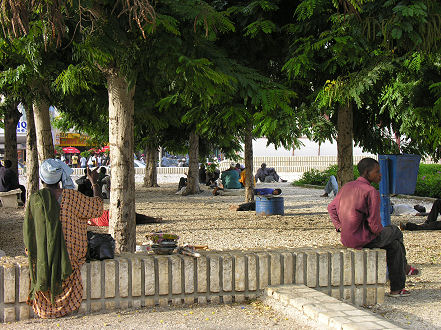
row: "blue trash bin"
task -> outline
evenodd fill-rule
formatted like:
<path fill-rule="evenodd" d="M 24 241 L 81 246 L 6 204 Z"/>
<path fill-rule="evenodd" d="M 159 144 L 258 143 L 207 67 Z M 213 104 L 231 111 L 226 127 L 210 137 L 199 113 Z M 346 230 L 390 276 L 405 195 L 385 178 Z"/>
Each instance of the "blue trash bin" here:
<path fill-rule="evenodd" d="M 272 215 L 284 215 L 284 198 L 282 197 L 277 197 L 267 196 L 269 197 L 261 196 L 257 196 L 256 199 L 256 215 L 263 215 L 267 216 Z"/>

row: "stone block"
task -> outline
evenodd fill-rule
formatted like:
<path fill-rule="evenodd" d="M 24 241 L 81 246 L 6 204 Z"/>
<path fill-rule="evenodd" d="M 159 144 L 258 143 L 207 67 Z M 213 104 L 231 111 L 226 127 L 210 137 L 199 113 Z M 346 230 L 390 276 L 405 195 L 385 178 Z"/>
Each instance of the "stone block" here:
<path fill-rule="evenodd" d="M 386 276 L 387 270 L 386 255 L 386 251 L 383 249 L 374 249 L 377 253 L 377 283 L 384 284 L 385 284 L 387 280 Z"/>
<path fill-rule="evenodd" d="M 91 298 L 94 299 L 101 298 L 101 285 L 103 281 L 102 282 L 101 273 L 101 261 L 91 261 L 90 264 L 91 280 L 90 284 L 91 288 Z"/>
<path fill-rule="evenodd" d="M 346 301 L 352 301 L 352 289 L 348 287 L 344 287 L 343 291 L 343 295 L 342 299 Z"/>
<path fill-rule="evenodd" d="M 141 300 L 137 299 L 135 300 L 133 300 L 132 303 L 132 307 L 135 308 L 141 308 Z"/>
<path fill-rule="evenodd" d="M 100 302 L 94 302 L 92 301 L 90 306 L 91 308 L 91 312 L 97 312 L 101 310 L 102 308 L 102 303 Z"/>
<path fill-rule="evenodd" d="M 129 273 L 128 260 L 126 259 L 119 259 L 119 296 L 122 297 L 128 297 L 129 279 Z"/>
<path fill-rule="evenodd" d="M 129 301 L 127 300 L 124 300 L 120 301 L 119 305 L 119 309 L 123 309 L 122 310 L 130 308 L 129 307 Z"/>
<path fill-rule="evenodd" d="M 281 284 L 282 276 L 282 272 L 281 257 L 279 253 L 271 253 L 269 254 L 270 262 L 270 273 L 271 285 L 279 285 Z"/>
<path fill-rule="evenodd" d="M 376 251 L 370 250 L 370 249 L 366 251 L 366 284 L 374 284 L 376 283 L 377 271 L 377 263 L 376 258 L 377 260 L 377 255 Z"/>
<path fill-rule="evenodd" d="M 311 300 L 307 298 L 300 296 L 296 297 L 290 297 L 289 301 L 289 305 L 301 311 L 303 308 L 303 306 L 311 303 Z"/>
<path fill-rule="evenodd" d="M 213 304 L 220 304 L 220 297 L 218 296 L 211 296 L 210 299 L 210 303 Z"/>
<path fill-rule="evenodd" d="M 365 297 L 364 298 L 365 292 L 365 288 L 361 287 L 355 287 L 354 294 L 354 298 L 353 300 L 355 305 L 360 306 L 364 305 Z"/>
<path fill-rule="evenodd" d="M 3 320 L 6 324 L 6 322 L 11 322 L 16 321 L 16 318 L 15 307 L 5 307 L 3 311 Z"/>
<path fill-rule="evenodd" d="M 253 291 L 257 290 L 257 260 L 255 255 L 247 255 L 248 269 L 248 290 Z"/>
<path fill-rule="evenodd" d="M 304 253 L 299 253 L 297 254 L 296 255 L 295 262 L 296 266 L 295 271 L 295 283 L 298 284 L 304 284 L 306 283 L 305 278 L 305 265 L 306 257 Z"/>
<path fill-rule="evenodd" d="M 371 315 L 363 315 L 359 316 L 354 316 L 348 317 L 350 321 L 356 323 L 367 322 L 375 322 L 379 319 L 375 316 Z"/>
<path fill-rule="evenodd" d="M 137 258 L 133 258 L 131 261 L 132 273 L 132 295 L 133 297 L 137 297 L 141 296 L 141 260 Z"/>
<path fill-rule="evenodd" d="M 364 251 L 362 250 L 355 250 L 353 251 L 354 265 L 354 282 L 357 286 L 364 283 L 364 275 L 366 270 L 364 260 Z"/>
<path fill-rule="evenodd" d="M 306 285 L 309 287 L 317 287 L 317 255 L 316 253 L 311 251 L 310 253 L 309 251 L 306 253 L 307 257 L 307 263 L 306 261 L 307 269 L 307 278 Z"/>
<path fill-rule="evenodd" d="M 201 257 L 196 259 L 197 261 L 197 292 L 207 292 L 207 258 L 203 256 Z"/>
<path fill-rule="evenodd" d="M 330 317 L 328 324 L 329 328 L 334 329 L 342 329 L 343 325 L 345 324 L 352 323 L 345 317 L 337 317 L 339 316 L 331 318 Z"/>
<path fill-rule="evenodd" d="M 368 287 L 366 290 L 366 299 L 365 304 L 369 306 L 375 305 L 376 303 L 376 287 Z"/>
<path fill-rule="evenodd" d="M 3 267 L 4 274 L 3 291 L 3 302 L 6 303 L 14 303 L 15 301 L 15 269 L 14 265 L 12 265 L 8 264 Z M 11 312 L 5 308 L 5 321 L 6 319 L 6 313 L 10 314 Z M 14 321 L 15 319 L 15 310 L 14 312 Z"/>
<path fill-rule="evenodd" d="M 164 295 L 169 293 L 169 278 L 168 274 L 169 274 L 168 270 L 169 266 L 168 261 L 168 257 L 164 256 L 158 256 L 157 258 L 158 266 L 159 286 L 159 293 L 160 295 Z M 166 306 L 169 303 L 167 302 Z"/>
<path fill-rule="evenodd" d="M 147 296 L 156 294 L 155 293 L 155 274 L 154 257 L 143 258 L 144 268 L 144 275 L 145 281 L 144 285 L 145 295 Z"/>
<path fill-rule="evenodd" d="M 236 294 L 234 298 L 236 299 L 234 299 L 236 303 L 241 303 L 245 301 L 246 299 L 245 295 L 241 294 Z"/>
<path fill-rule="evenodd" d="M 258 253 L 258 263 L 259 269 L 258 273 L 259 285 L 258 289 L 263 289 L 268 286 L 269 282 L 269 275 L 268 271 L 269 261 L 269 256 L 266 254 L 262 253 Z"/>
<path fill-rule="evenodd" d="M 342 278 L 341 265 L 342 267 L 341 259 L 341 255 L 340 251 L 333 251 L 331 255 L 331 285 L 334 286 L 339 286 L 341 283 Z"/>
<path fill-rule="evenodd" d="M 83 300 L 89 299 L 90 298 L 88 295 L 87 289 L 87 285 L 88 281 L 87 282 L 88 274 L 88 268 L 89 264 L 88 263 L 84 263 L 81 267 L 81 276 L 83 291 Z"/>
<path fill-rule="evenodd" d="M 109 259 L 103 261 L 104 263 L 104 277 L 105 295 L 104 293 L 105 298 L 108 298 L 115 297 L 116 281 L 116 275 L 115 277 L 116 269 L 116 261 L 114 260 Z"/>
<path fill-rule="evenodd" d="M 153 298 L 145 298 L 144 302 L 144 306 L 149 307 L 155 306 L 155 299 Z"/>
<path fill-rule="evenodd" d="M 198 297 L 197 299 L 197 303 L 200 304 L 207 304 L 207 298 L 205 297 Z"/>
<path fill-rule="evenodd" d="M 344 250 L 342 251 L 343 257 L 343 284 L 346 285 L 351 285 L 353 284 L 352 271 L 352 251 L 348 249 L 349 250 Z"/>
<path fill-rule="evenodd" d="M 294 281 L 294 272 L 293 255 L 290 253 L 282 253 L 283 263 L 283 284 L 292 284 Z"/>
<path fill-rule="evenodd" d="M 310 318 L 317 321 L 319 313 L 326 312 L 326 309 L 322 308 L 320 305 L 316 304 L 307 304 L 303 306 L 303 313 Z"/>
<path fill-rule="evenodd" d="M 223 303 L 226 304 L 231 304 L 233 299 L 232 300 L 232 296 L 223 296 Z"/>
<path fill-rule="evenodd" d="M 182 303 L 182 299 L 180 298 L 173 298 L 172 301 L 172 305 L 181 305 Z"/>
<path fill-rule="evenodd" d="M 346 310 L 342 311 L 345 315 L 350 317 L 361 316 L 370 316 L 372 315 L 367 312 L 359 309 L 353 309 L 349 310 Z"/>
<path fill-rule="evenodd" d="M 21 304 L 19 308 L 19 320 L 25 320 L 30 318 L 30 309 L 31 307 L 25 304 Z"/>
<path fill-rule="evenodd" d="M 376 296 L 376 302 L 377 304 L 381 304 L 384 303 L 385 291 L 385 290 L 384 286 L 380 286 L 382 287 L 377 287 Z"/>
<path fill-rule="evenodd" d="M 194 291 L 194 262 L 193 258 L 188 256 L 183 256 L 184 262 L 184 276 L 185 274 L 184 283 L 184 292 L 187 293 L 193 293 Z"/>
<path fill-rule="evenodd" d="M 341 317 L 345 315 L 341 312 L 337 311 L 326 311 L 324 312 L 320 312 L 316 321 L 320 324 L 327 325 L 329 324 L 329 320 L 332 318 L 339 317 Z"/>
<path fill-rule="evenodd" d="M 108 312 L 115 310 L 116 306 L 116 305 L 115 301 L 105 301 L 104 303 L 105 311 Z"/>
<path fill-rule="evenodd" d="M 19 265 L 19 302 L 26 302 L 30 291 L 30 278 L 29 269 L 28 265 Z M 20 319 L 25 319 L 21 317 L 20 315 Z"/>
<path fill-rule="evenodd" d="M 83 301 L 80 306 L 78 311 L 80 315 L 81 314 L 86 314 L 88 312 L 87 307 L 87 303 Z"/>
<path fill-rule="evenodd" d="M 233 289 L 233 269 L 232 271 L 233 265 L 233 258 L 229 255 L 224 255 L 223 257 L 222 255 L 223 267 L 223 274 L 222 279 L 223 291 L 232 291 Z"/>
<path fill-rule="evenodd" d="M 169 257 L 171 262 L 171 274 L 172 276 L 170 280 L 171 280 L 172 290 L 172 294 L 178 294 L 182 293 L 182 280 L 181 276 L 182 268 L 181 259 L 178 255 L 173 255 Z"/>
<path fill-rule="evenodd" d="M 211 255 L 209 261 L 210 259 L 210 292 L 220 292 L 220 276 L 219 272 L 220 266 L 220 256 L 218 255 Z"/>
<path fill-rule="evenodd" d="M 195 298 L 193 297 L 185 297 L 184 300 L 184 304 L 187 305 L 191 305 L 195 303 Z"/>
<path fill-rule="evenodd" d="M 323 287 L 329 285 L 329 262 L 328 264 L 329 257 L 327 252 L 319 252 L 318 255 L 319 278 L 319 286 Z"/>
<path fill-rule="evenodd" d="M 332 288 L 331 291 L 331 297 L 338 299 L 342 298 L 341 297 L 341 295 L 340 288 Z"/>
<path fill-rule="evenodd" d="M 359 330 L 378 329 L 383 329 L 383 328 L 373 322 L 352 322 L 350 323 L 344 324 L 342 327 L 343 330 Z"/>
<path fill-rule="evenodd" d="M 234 255 L 235 269 L 234 279 L 235 283 L 235 290 L 238 291 L 245 291 L 245 280 L 246 273 L 245 275 L 246 268 L 245 263 L 246 261 L 245 256 L 241 255 Z"/>

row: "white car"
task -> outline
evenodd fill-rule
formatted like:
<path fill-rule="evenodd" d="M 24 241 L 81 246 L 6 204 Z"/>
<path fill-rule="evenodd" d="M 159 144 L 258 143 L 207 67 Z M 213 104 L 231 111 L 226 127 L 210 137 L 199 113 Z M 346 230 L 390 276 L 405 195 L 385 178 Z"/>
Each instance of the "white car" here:
<path fill-rule="evenodd" d="M 146 166 L 144 163 L 138 160 L 134 160 L 134 167 L 137 168 L 145 168 Z"/>

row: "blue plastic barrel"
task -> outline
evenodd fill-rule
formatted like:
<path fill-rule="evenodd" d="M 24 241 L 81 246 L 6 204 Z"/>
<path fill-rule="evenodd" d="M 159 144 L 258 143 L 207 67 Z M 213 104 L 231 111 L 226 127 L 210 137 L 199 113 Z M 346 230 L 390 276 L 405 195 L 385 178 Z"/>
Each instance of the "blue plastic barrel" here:
<path fill-rule="evenodd" d="M 282 197 L 271 197 L 257 196 L 256 199 L 256 215 L 263 215 L 267 216 L 272 215 L 284 215 L 284 198 Z"/>

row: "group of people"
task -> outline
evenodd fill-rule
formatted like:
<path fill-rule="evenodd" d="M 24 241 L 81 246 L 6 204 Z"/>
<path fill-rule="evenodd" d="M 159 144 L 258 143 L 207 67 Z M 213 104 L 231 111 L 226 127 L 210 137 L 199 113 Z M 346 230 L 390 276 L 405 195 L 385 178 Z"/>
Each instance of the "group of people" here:
<path fill-rule="evenodd" d="M 65 163 L 69 166 L 73 168 L 79 168 L 109 166 L 110 162 L 109 156 L 105 153 L 92 153 L 87 159 L 84 155 L 78 154 L 70 154 L 68 155 L 62 154 L 56 157 Z"/>
<path fill-rule="evenodd" d="M 92 170 L 86 167 L 84 176 L 78 184 L 78 191 L 74 189 L 74 184 L 70 176 L 73 171 L 66 163 L 58 159 L 47 159 L 40 166 L 39 175 L 44 188 L 31 195 L 26 209 L 23 227 L 24 242 L 30 266 L 30 290 L 28 302 L 33 308 L 35 314 L 43 318 L 51 318 L 63 316 L 77 310 L 81 303 L 83 290 L 80 270 L 85 260 L 87 248 L 87 223 L 93 218 L 107 217 L 108 225 L 108 211 L 103 211 L 102 190 L 102 183 L 108 176 L 104 168 Z M 364 158 L 358 164 L 360 176 L 357 180 L 345 184 L 338 192 L 333 200 L 328 206 L 328 212 L 336 231 L 340 233 L 342 245 L 354 249 L 369 248 L 380 248 L 385 249 L 390 282 L 390 295 L 394 297 L 408 296 L 410 292 L 405 289 L 406 276 L 420 275 L 420 271 L 407 263 L 402 231 L 395 225 L 383 226 L 380 217 L 380 194 L 370 183 L 379 183 L 381 179 L 380 167 L 377 161 L 371 158 Z M 429 216 L 424 226 L 433 226 L 441 209 L 441 200 L 437 200 L 428 214 L 422 207 L 415 208 L 418 212 Z M 226 187 L 231 187 L 232 181 L 239 180 L 242 169 L 235 165 L 220 175 Z M 255 188 L 255 195 L 281 195 L 281 189 L 264 188 Z M 255 210 L 255 203 L 247 203 L 231 207 L 232 210 L 241 211 Z M 158 219 L 136 214 L 137 223 L 148 223 L 162 221 Z M 80 186 L 87 180 L 90 184 L 89 192 L 81 191 Z M 5 172 L 0 167 L 0 173 Z"/>

